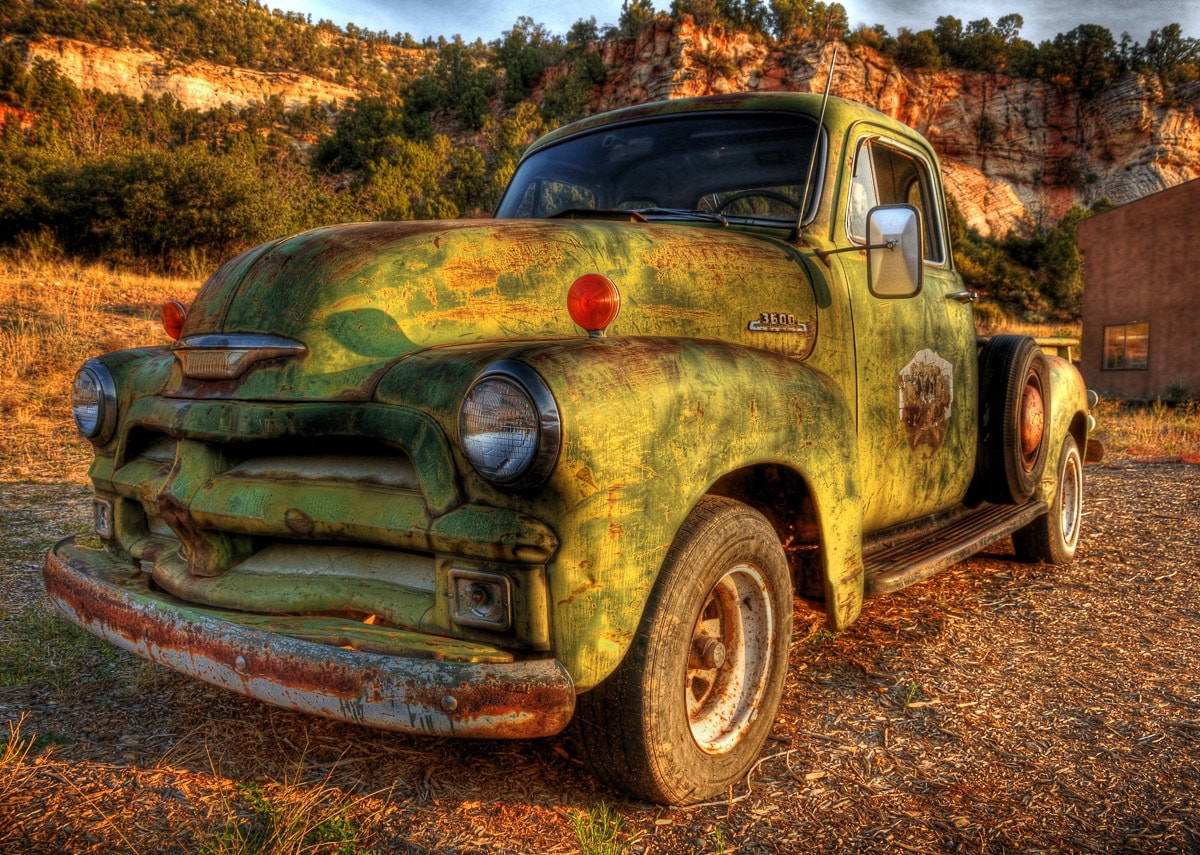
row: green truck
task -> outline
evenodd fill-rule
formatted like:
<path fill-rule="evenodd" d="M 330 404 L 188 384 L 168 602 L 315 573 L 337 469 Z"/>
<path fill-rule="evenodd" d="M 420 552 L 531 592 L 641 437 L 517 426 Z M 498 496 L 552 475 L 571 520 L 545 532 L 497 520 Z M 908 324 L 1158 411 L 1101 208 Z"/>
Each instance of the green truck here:
<path fill-rule="evenodd" d="M 551 133 L 527 150 L 492 220 L 342 224 L 281 238 L 227 261 L 203 286 L 192 305 L 163 307 L 174 344 L 103 354 L 80 368 L 71 397 L 77 427 L 94 444 L 95 538 L 60 541 L 46 557 L 46 590 L 71 621 L 127 650 L 197 678 L 281 707 L 415 734 L 530 739 L 575 727 L 582 753 L 601 780 L 643 798 L 673 805 L 711 798 L 748 773 L 771 730 L 783 687 L 797 600 L 822 608 L 833 631 L 853 623 L 865 598 L 916 582 L 1009 534 L 1020 559 L 1070 562 L 1080 535 L 1083 463 L 1091 421 L 1085 387 L 1072 363 L 1024 336 L 976 337 L 970 293 L 954 270 L 939 163 L 921 135 L 861 105 L 807 94 L 744 94 L 646 104 L 586 119 Z"/>

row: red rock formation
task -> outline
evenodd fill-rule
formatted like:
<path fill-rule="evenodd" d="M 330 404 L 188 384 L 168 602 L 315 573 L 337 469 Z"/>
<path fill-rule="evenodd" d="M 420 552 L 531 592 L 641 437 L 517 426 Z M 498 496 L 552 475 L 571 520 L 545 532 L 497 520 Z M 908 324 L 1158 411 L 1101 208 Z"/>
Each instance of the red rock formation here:
<path fill-rule="evenodd" d="M 924 71 L 903 68 L 869 48 L 846 49 L 839 50 L 832 92 L 866 103 L 922 131 L 933 143 L 943 161 L 947 187 L 972 225 L 986 234 L 1002 235 L 1024 221 L 1054 220 L 1073 204 L 1088 205 L 1103 197 L 1122 203 L 1200 176 L 1200 82 L 1179 86 L 1170 105 L 1156 77 L 1129 75 L 1088 101 L 1043 81 L 956 70 Z M 823 91 L 833 46 L 810 43 L 775 45 L 743 33 L 696 27 L 691 23 L 659 20 L 635 39 L 614 39 L 598 45 L 608 75 L 591 102 L 594 112 L 652 100 L 733 91 Z M 307 103 L 311 97 L 340 105 L 357 91 L 298 73 L 266 73 L 199 62 L 174 67 L 160 55 L 138 50 L 115 50 L 62 38 L 27 45 L 27 63 L 40 56 L 54 61 L 84 89 L 96 88 L 132 95 L 171 93 L 183 106 L 207 109 L 228 102 L 240 107 L 279 94 L 289 108 Z"/>
<path fill-rule="evenodd" d="M 957 70 L 926 71 L 901 68 L 870 48 L 847 49 L 839 49 L 832 92 L 865 103 L 922 131 L 933 143 L 943 161 L 948 191 L 956 198 L 969 223 L 984 232 L 1001 235 L 1023 220 L 1055 219 L 1073 204 L 1089 205 L 1103 197 L 1122 203 L 1200 176 L 1200 83 L 1179 87 L 1174 105 L 1166 105 L 1158 79 L 1130 74 L 1087 102 L 1044 81 Z M 769 46 L 743 33 L 729 34 L 695 27 L 689 22 L 659 21 L 635 41 L 606 42 L 602 56 L 610 72 L 594 108 L 601 110 L 657 98 L 670 98 L 737 90 L 822 92 L 834 47 L 810 43 Z"/>

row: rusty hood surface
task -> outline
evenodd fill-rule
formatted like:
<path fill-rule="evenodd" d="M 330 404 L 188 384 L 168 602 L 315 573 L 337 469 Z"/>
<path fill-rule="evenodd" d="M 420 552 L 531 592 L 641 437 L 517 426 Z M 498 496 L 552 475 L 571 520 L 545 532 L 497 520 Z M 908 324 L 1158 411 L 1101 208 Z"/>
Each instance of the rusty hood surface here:
<path fill-rule="evenodd" d="M 708 226 L 670 223 L 488 220 L 468 221 L 347 224 L 314 230 L 259 246 L 227 262 L 201 287 L 183 330 L 183 341 L 206 335 L 282 337 L 304 345 L 302 355 L 264 361 L 235 380 L 216 382 L 186 378 L 177 364 L 166 394 L 247 399 L 369 399 L 378 377 L 398 359 L 418 350 L 445 345 L 583 335 L 568 315 L 565 295 L 577 276 L 595 272 L 611 278 L 621 291 L 622 309 L 609 334 L 718 338 L 803 355 L 812 347 L 811 335 L 774 336 L 750 332 L 751 323 L 768 311 L 815 322 L 815 301 L 801 254 L 779 238 Z"/>

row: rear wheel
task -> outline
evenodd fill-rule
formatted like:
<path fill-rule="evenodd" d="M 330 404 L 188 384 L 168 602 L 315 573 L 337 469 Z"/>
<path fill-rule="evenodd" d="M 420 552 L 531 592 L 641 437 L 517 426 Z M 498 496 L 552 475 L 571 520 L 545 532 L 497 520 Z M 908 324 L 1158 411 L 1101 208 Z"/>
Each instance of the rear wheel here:
<path fill-rule="evenodd" d="M 669 552 L 631 648 L 616 671 L 599 686 L 578 698 L 577 726 L 584 753 L 595 773 L 609 784 L 649 800 L 667 804 L 686 804 L 719 794 L 749 771 L 770 731 L 783 689 L 792 624 L 792 596 L 789 566 L 775 531 L 761 514 L 739 503 L 719 496 L 703 499 L 681 528 Z"/>
<path fill-rule="evenodd" d="M 976 473 L 978 493 L 985 501 L 1021 504 L 1032 495 L 1042 476 L 1047 456 L 1047 426 L 1050 422 L 1049 373 L 1045 357 L 1040 348 L 1030 337 L 1009 335 L 993 337 L 985 346 L 980 358 L 980 435 Z"/>
<path fill-rule="evenodd" d="M 1057 482 L 1054 499 L 1047 514 L 1013 534 L 1014 549 L 1020 558 L 1030 561 L 1040 561 L 1054 565 L 1066 564 L 1073 560 L 1080 535 L 1083 499 L 1083 469 L 1081 457 L 1075 439 L 1069 433 L 1064 440 L 1058 465 Z"/>

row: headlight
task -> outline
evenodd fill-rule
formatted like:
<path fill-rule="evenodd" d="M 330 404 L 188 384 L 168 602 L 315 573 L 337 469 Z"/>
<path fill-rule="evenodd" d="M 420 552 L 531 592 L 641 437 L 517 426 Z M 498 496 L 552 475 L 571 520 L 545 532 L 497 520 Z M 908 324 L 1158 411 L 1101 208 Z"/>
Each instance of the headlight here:
<path fill-rule="evenodd" d="M 111 437 L 117 416 L 117 405 L 114 382 L 111 374 L 101 362 L 94 359 L 88 361 L 77 373 L 73 383 L 71 397 L 72 411 L 79 433 L 96 443 L 104 443 Z"/>
<path fill-rule="evenodd" d="M 490 366 L 475 379 L 464 398 L 459 417 L 459 437 L 464 454 L 472 467 L 484 478 L 498 485 L 522 487 L 537 486 L 548 476 L 557 458 L 561 442 L 561 426 L 556 402 L 539 375 L 524 363 L 505 359 Z"/>

